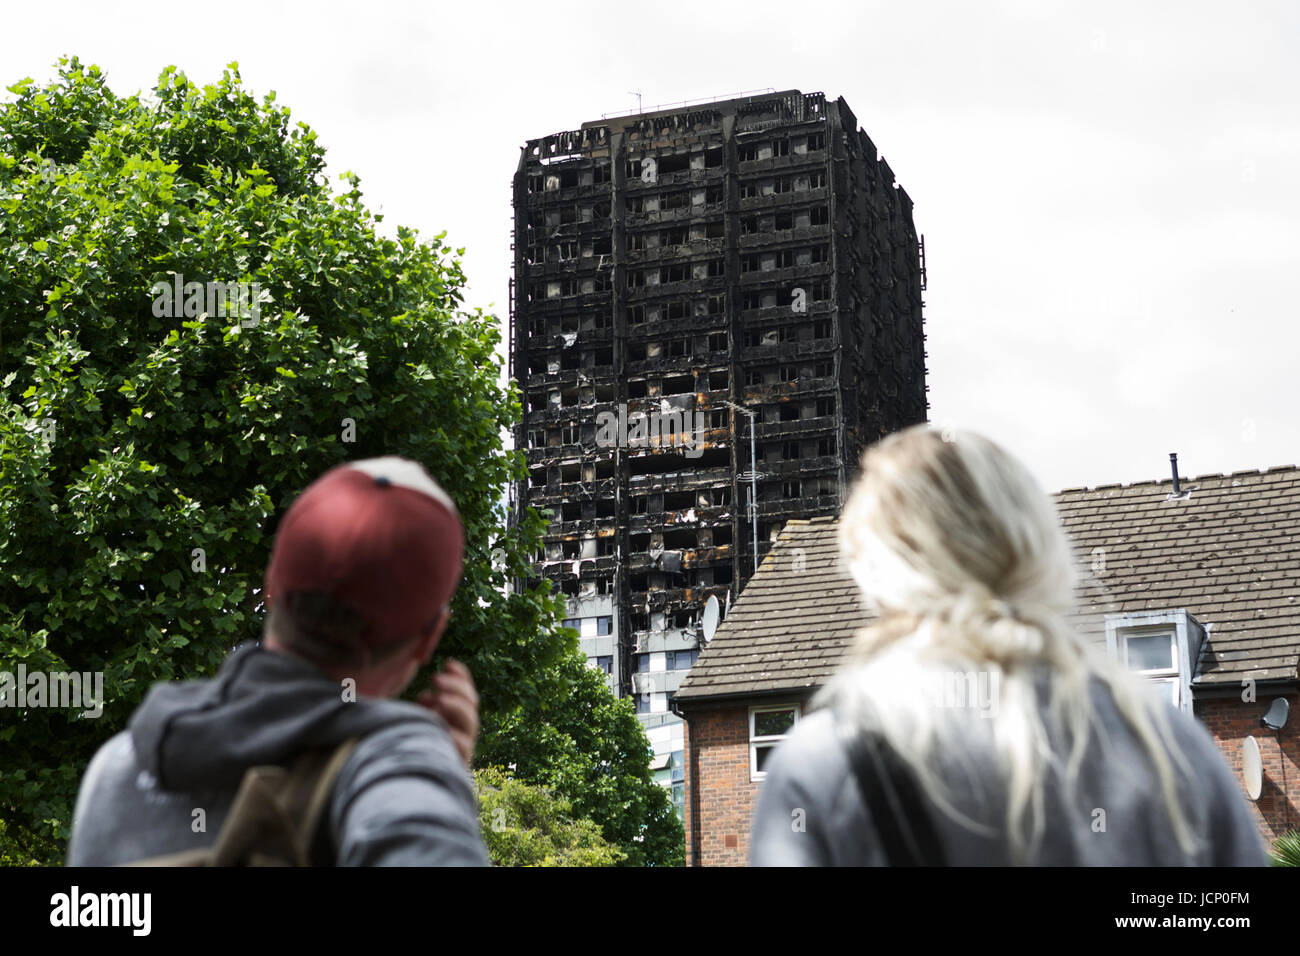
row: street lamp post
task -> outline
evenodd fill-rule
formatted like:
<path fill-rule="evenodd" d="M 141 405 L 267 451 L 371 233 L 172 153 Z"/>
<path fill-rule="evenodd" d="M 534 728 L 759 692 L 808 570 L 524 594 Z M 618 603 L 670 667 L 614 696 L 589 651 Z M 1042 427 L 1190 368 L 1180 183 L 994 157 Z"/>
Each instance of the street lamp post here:
<path fill-rule="evenodd" d="M 751 483 L 750 510 L 752 521 L 754 574 L 758 569 L 758 531 L 757 520 L 758 510 L 756 484 L 758 474 L 756 468 L 756 441 L 755 437 L 756 427 L 755 420 L 757 413 L 724 399 L 723 403 L 735 410 L 748 416 L 750 421 L 751 453 L 751 468 L 748 476 Z M 743 479 L 745 474 L 738 476 Z"/>

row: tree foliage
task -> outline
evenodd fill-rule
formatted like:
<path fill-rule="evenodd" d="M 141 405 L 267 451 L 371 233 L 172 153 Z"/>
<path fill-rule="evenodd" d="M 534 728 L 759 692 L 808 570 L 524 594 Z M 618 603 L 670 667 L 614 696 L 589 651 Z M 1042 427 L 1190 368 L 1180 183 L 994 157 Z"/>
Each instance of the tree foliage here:
<path fill-rule="evenodd" d="M 684 831 L 671 805 L 668 791 L 649 780 L 647 738 L 630 699 L 615 700 L 600 673 L 589 667 L 581 656 L 570 656 L 560 662 L 548 676 L 554 681 L 554 690 L 534 707 L 522 708 L 493 720 L 492 733 L 486 734 L 478 756 L 483 763 L 514 764 L 515 774 L 551 788 L 571 800 L 574 813 L 597 822 L 606 836 L 627 851 L 627 866 L 684 864 Z"/>
<path fill-rule="evenodd" d="M 0 817 L 0 867 L 25 866 L 36 866 L 43 865 L 57 857 L 57 849 L 49 840 L 37 836 L 15 824 L 8 823 Z"/>
<path fill-rule="evenodd" d="M 1276 838 L 1273 842 L 1270 855 L 1274 866 L 1300 867 L 1300 830 L 1294 830 Z"/>
<path fill-rule="evenodd" d="M 244 90 L 235 63 L 216 84 L 199 88 L 170 66 L 149 96 L 116 97 L 99 71 L 72 58 L 46 87 L 23 79 L 0 108 L 0 670 L 103 672 L 104 702 L 98 720 L 55 708 L 0 709 L 0 814 L 15 831 L 57 847 L 65 840 L 79 776 L 96 747 L 121 728 L 151 682 L 211 675 L 232 645 L 261 632 L 260 584 L 277 520 L 302 487 L 341 461 L 395 453 L 421 461 L 456 499 L 468 533 L 465 574 L 440 651 L 466 661 L 479 684 L 491 752 L 501 755 L 506 737 L 493 729 L 564 705 L 556 695 L 581 661 L 573 634 L 554 627 L 560 604 L 543 586 L 507 594 L 506 581 L 524 577 L 544 523 L 531 511 L 507 529 L 501 503 L 507 483 L 523 474 L 522 457 L 503 448 L 501 436 L 521 415 L 516 393 L 501 387 L 497 320 L 463 304 L 460 252 L 405 227 L 384 238 L 353 174 L 337 195 L 323 183 L 324 153 L 313 132 L 267 96 L 260 102 Z M 242 283 L 260 295 L 255 312 L 211 309 L 189 297 L 161 307 L 157 283 Z M 558 768 L 578 751 L 557 729 L 551 754 L 525 760 L 535 777 L 564 776 L 575 801 L 585 788 Z M 618 773 L 642 789 L 652 788 L 644 754 L 627 745 Z M 624 733 L 619 722 L 589 733 Z"/>
<path fill-rule="evenodd" d="M 540 786 L 527 784 L 511 777 L 503 768 L 485 767 L 474 772 L 476 788 L 479 799 L 481 828 L 490 859 L 497 866 L 613 866 L 625 861 L 626 853 L 605 840 L 599 827 L 588 819 L 575 819 L 570 801 Z"/>
<path fill-rule="evenodd" d="M 666 789 L 653 782 L 649 767 L 650 747 L 630 698 L 615 699 L 602 674 L 588 665 L 583 654 L 575 650 L 559 659 L 539 680 L 539 694 L 522 704 L 484 715 L 484 731 L 475 757 L 478 767 L 509 766 L 514 777 L 544 786 L 569 802 L 573 814 L 598 824 L 605 838 L 625 851 L 619 866 L 680 866 L 684 864 L 684 832 Z M 568 634 L 576 647 L 576 631 L 559 628 Z"/>

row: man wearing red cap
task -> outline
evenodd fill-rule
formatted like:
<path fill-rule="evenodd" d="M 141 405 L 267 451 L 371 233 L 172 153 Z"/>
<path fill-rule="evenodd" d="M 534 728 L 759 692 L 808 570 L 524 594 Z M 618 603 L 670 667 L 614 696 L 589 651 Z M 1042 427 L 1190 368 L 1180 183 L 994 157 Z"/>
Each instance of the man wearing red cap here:
<path fill-rule="evenodd" d="M 124 731 L 104 745 L 90 763 L 79 793 L 68 854 L 68 865 L 106 865 L 154 859 L 213 846 L 249 767 L 294 765 L 306 753 L 337 754 L 341 763 L 308 858 L 319 865 L 488 865 L 468 766 L 478 731 L 478 698 L 468 669 L 453 660 L 414 704 L 395 700 L 430 659 L 449 619 L 450 603 L 463 569 L 464 531 L 453 501 L 417 463 L 390 456 L 347 464 L 328 471 L 301 494 L 280 522 L 265 580 L 268 613 L 262 643 L 238 647 L 213 679 L 154 685 Z"/>

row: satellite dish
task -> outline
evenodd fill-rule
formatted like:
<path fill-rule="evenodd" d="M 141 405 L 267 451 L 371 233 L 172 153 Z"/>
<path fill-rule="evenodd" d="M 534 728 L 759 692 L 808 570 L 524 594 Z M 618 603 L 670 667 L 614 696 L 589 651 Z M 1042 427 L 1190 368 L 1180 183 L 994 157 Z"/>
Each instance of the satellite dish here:
<path fill-rule="evenodd" d="M 1262 789 L 1262 765 L 1259 747 L 1254 736 L 1248 736 L 1242 741 L 1241 754 L 1244 783 L 1248 795 L 1252 801 L 1258 800 Z"/>
<path fill-rule="evenodd" d="M 1276 731 L 1281 730 L 1285 724 L 1289 713 L 1289 703 L 1286 698 L 1280 697 L 1274 700 L 1267 713 L 1263 716 L 1262 721 L 1269 729 Z"/>
<path fill-rule="evenodd" d="M 702 625 L 703 637 L 706 643 L 712 640 L 719 622 L 720 614 L 719 602 L 715 596 L 710 596 L 705 606 Z"/>

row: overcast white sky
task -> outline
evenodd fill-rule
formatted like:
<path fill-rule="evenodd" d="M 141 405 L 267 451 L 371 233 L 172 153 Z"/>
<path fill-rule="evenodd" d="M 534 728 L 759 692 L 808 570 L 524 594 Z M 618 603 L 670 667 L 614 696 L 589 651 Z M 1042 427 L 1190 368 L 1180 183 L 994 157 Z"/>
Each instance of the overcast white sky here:
<path fill-rule="evenodd" d="M 1046 489 L 1167 478 L 1169 452 L 1177 451 L 1183 476 L 1300 463 L 1296 364 L 1300 347 L 1300 6 L 1281 2 L 917 2 L 627 4 L 554 0 L 536 3 L 259 3 L 56 3 L 8 5 L 0 45 L 2 87 L 26 76 L 48 81 L 61 53 L 101 65 L 118 93 L 151 88 L 163 66 L 175 64 L 197 83 L 217 80 L 225 63 L 238 59 L 245 84 L 259 96 L 269 90 L 319 133 L 333 173 L 356 170 L 368 201 L 394 228 L 399 222 L 465 247 L 470 301 L 505 317 L 510 265 L 510 183 L 522 142 L 611 114 L 659 104 L 769 87 L 844 96 L 913 199 L 928 255 L 927 318 L 931 420 L 983 431 L 1027 460 Z"/>

